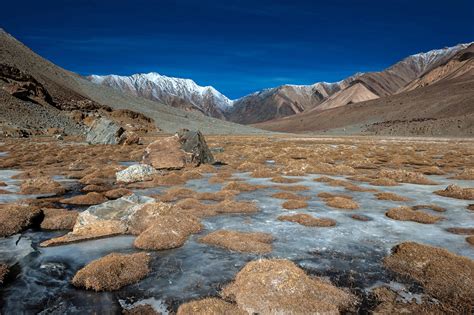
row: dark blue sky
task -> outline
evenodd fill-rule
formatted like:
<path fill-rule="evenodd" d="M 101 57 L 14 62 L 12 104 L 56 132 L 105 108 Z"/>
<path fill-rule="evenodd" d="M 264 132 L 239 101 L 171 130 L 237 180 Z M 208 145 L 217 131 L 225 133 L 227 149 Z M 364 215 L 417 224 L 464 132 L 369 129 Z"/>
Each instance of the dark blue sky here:
<path fill-rule="evenodd" d="M 67 69 L 83 74 L 129 74 L 153 71 L 172 76 L 191 78 L 201 85 L 212 85 L 231 98 L 236 98 L 257 90 L 286 83 L 297 84 L 308 84 L 320 81 L 336 81 L 356 72 L 380 70 L 410 54 L 474 40 L 474 0 L 428 1 L 424 0 L 346 1 L 337 0 L 313 1 L 244 0 L 240 1 L 197 1 L 179 0 L 169 1 L 137 0 L 131 1 L 109 0 L 95 1 L 72 0 L 24 1 L 4 1 L 0 8 L 0 25 L 39 54 Z"/>

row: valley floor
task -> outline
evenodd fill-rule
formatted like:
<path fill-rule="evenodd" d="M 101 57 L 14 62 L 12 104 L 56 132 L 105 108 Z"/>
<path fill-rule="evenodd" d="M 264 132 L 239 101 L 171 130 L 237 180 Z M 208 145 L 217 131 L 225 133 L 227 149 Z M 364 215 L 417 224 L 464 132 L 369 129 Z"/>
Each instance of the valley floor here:
<path fill-rule="evenodd" d="M 0 139 L 0 234 L 0 303 L 1 314 L 36 313 L 134 313 L 153 312 L 186 314 L 200 311 L 209 312 L 305 313 L 318 311 L 394 313 L 470 313 L 474 305 L 474 139 L 440 138 L 273 135 L 254 136 L 207 136 L 206 140 L 219 165 L 205 165 L 157 174 L 146 180 L 128 184 L 116 183 L 116 172 L 141 162 L 146 145 L 87 145 L 74 138 L 60 140 L 44 137 L 25 139 Z M 74 227 L 76 215 L 95 205 L 109 209 L 120 203 L 109 203 L 132 193 L 173 212 L 165 214 L 181 221 L 192 217 L 201 227 L 170 246 L 146 250 L 149 261 L 148 272 L 134 281 L 111 290 L 94 287 L 95 283 L 112 276 L 115 270 L 107 270 L 86 280 L 84 287 L 77 286 L 77 272 L 95 260 L 112 253 L 129 254 L 143 252 L 134 233 L 95 238 L 47 247 L 50 239 L 59 239 Z M 27 224 L 21 219 L 16 226 L 19 203 L 40 214 Z M 154 238 L 166 237 L 159 230 Z M 84 289 L 89 285 L 99 292 Z M 145 138 L 146 143 L 153 142 L 154 138 Z M 35 184 L 40 178 L 45 185 Z"/>

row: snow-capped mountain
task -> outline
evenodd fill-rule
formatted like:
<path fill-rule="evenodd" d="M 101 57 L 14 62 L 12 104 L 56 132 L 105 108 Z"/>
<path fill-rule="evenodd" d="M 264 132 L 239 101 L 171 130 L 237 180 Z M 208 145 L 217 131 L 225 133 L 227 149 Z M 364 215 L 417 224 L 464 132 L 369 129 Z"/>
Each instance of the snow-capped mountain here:
<path fill-rule="evenodd" d="M 430 70 L 434 67 L 439 65 L 452 57 L 461 50 L 465 49 L 473 43 L 467 43 L 465 44 L 460 44 L 455 46 L 432 50 L 427 52 L 423 52 L 412 55 L 402 60 L 400 63 L 410 64 L 414 66 L 419 74 L 422 74 Z"/>
<path fill-rule="evenodd" d="M 223 118 L 222 112 L 228 110 L 232 107 L 233 102 L 214 88 L 210 86 L 201 86 L 197 84 L 192 80 L 165 76 L 154 72 L 144 74 L 136 74 L 129 76 L 107 75 L 106 76 L 92 75 L 86 78 L 95 83 L 104 85 L 121 91 L 127 93 L 163 103 L 171 106 L 189 110 L 197 110 L 207 115 L 219 118 Z"/>
<path fill-rule="evenodd" d="M 340 81 L 332 83 L 320 82 L 309 85 L 292 85 L 288 84 L 255 92 L 236 100 L 232 101 L 211 86 L 199 86 L 192 80 L 164 76 L 157 73 L 139 74 L 128 76 L 107 75 L 103 76 L 92 75 L 88 77 L 90 81 L 117 89 L 125 92 L 186 110 L 198 110 L 206 115 L 245 124 L 255 123 L 296 114 L 313 110 L 323 110 L 384 97 L 401 92 L 412 82 L 420 78 L 425 74 L 447 62 L 459 52 L 469 47 L 472 43 L 458 45 L 416 54 L 409 56 L 380 72 L 358 73 Z"/>
<path fill-rule="evenodd" d="M 322 82 L 309 85 L 284 85 L 251 94 L 234 101 L 233 109 L 225 113 L 226 117 L 231 121 L 245 124 L 261 122 L 314 110 L 323 110 L 384 97 L 401 92 L 403 88 L 426 73 L 448 61 L 460 51 L 467 48 L 470 44 L 461 44 L 455 46 L 412 55 L 384 70 L 379 72 L 357 73 L 343 80 L 333 83 Z"/>

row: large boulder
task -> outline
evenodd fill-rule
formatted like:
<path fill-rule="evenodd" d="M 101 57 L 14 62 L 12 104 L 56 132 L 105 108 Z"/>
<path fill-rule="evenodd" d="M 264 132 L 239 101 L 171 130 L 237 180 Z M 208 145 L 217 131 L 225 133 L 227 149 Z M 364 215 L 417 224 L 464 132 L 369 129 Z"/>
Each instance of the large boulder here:
<path fill-rule="evenodd" d="M 137 165 L 132 165 L 125 169 L 116 173 L 116 178 L 117 182 L 126 183 L 131 183 L 144 181 L 151 180 L 155 174 L 157 174 L 156 169 L 149 165 L 143 164 L 139 164 Z"/>
<path fill-rule="evenodd" d="M 157 169 L 180 169 L 189 166 L 198 166 L 202 164 L 211 164 L 215 162 L 214 158 L 207 145 L 203 135 L 200 131 L 192 131 L 183 129 L 173 136 L 157 140 L 151 143 L 146 149 L 143 158 L 143 163 L 151 165 Z"/>
<path fill-rule="evenodd" d="M 126 131 L 124 129 L 113 121 L 109 119 L 101 117 L 95 120 L 90 127 L 87 133 L 86 137 L 86 141 L 90 144 L 118 144 L 121 136 Z"/>
<path fill-rule="evenodd" d="M 90 207 L 79 214 L 73 229 L 73 231 L 63 236 L 46 241 L 41 244 L 43 246 L 57 245 L 84 240 L 122 234 L 129 234 L 138 235 L 148 228 L 159 215 L 170 214 L 174 211 L 175 206 L 166 203 L 156 202 L 153 198 L 131 194 L 115 200 L 108 201 L 98 205 Z"/>

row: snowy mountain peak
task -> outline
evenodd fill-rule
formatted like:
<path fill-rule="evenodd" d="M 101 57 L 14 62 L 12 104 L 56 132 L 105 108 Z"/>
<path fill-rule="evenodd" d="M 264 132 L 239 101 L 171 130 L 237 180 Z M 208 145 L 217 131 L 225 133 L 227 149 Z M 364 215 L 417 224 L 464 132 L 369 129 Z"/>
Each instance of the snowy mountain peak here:
<path fill-rule="evenodd" d="M 458 52 L 466 48 L 473 43 L 466 43 L 464 44 L 459 44 L 455 46 L 432 50 L 427 52 L 421 52 L 407 57 L 399 63 L 411 64 L 420 74 L 430 70 L 434 66 L 436 66 L 446 60 L 454 56 Z M 398 65 L 399 64 L 395 64 L 392 68 Z"/>
<path fill-rule="evenodd" d="M 183 107 L 192 107 L 204 113 L 219 117 L 223 113 L 219 113 L 232 107 L 233 101 L 228 98 L 211 86 L 200 86 L 190 79 L 169 77 L 155 72 L 136 74 L 130 76 L 108 75 L 102 76 L 96 75 L 92 75 L 86 78 L 95 83 L 108 86 L 136 96 L 141 96 L 155 101 L 159 101 L 172 106 Z"/>

